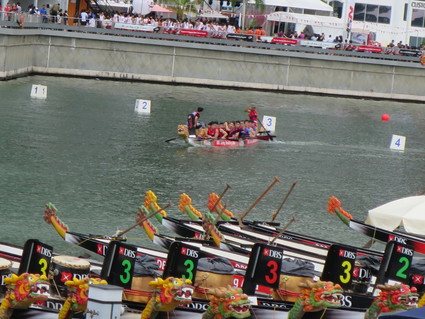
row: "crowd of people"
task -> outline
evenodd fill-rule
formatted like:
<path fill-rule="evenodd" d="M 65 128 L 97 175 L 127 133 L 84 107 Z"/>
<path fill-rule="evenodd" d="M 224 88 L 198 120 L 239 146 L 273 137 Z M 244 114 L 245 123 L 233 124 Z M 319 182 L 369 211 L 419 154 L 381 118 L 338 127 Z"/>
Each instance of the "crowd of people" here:
<path fill-rule="evenodd" d="M 216 121 L 211 121 L 206 125 L 198 119 L 203 111 L 203 107 L 200 107 L 195 111 L 188 115 L 187 122 L 190 136 L 195 136 L 202 139 L 222 139 L 237 140 L 247 138 L 253 138 L 257 136 L 259 131 L 258 124 L 258 113 L 255 106 L 245 109 L 248 114 L 249 119 L 245 120 L 220 122 Z"/>
<path fill-rule="evenodd" d="M 160 33 L 178 34 L 181 29 L 191 30 L 206 31 L 209 37 L 224 38 L 229 34 L 241 34 L 254 35 L 257 41 L 262 41 L 261 37 L 266 36 L 266 30 L 260 26 L 250 28 L 243 30 L 237 26 L 224 21 L 210 20 L 206 18 L 198 18 L 194 21 L 187 19 L 181 20 L 159 17 L 154 14 L 144 15 L 133 13 L 131 9 L 129 12 L 108 14 L 102 12 L 98 13 L 88 10 L 82 9 L 72 20 L 74 25 L 112 29 L 117 23 L 147 26 L 158 29 Z M 27 11 L 23 10 L 19 2 L 13 3 L 8 2 L 4 8 L 0 7 L 0 11 L 3 17 L 10 21 L 16 20 L 14 14 L 19 14 L 25 12 L 30 15 L 39 16 L 42 23 L 53 23 L 68 24 L 70 18 L 67 11 L 61 9 L 59 3 L 51 5 L 47 4 L 39 8 L 32 4 L 28 6 Z M 314 33 L 304 30 L 300 32 L 294 31 L 289 33 L 285 33 L 281 31 L 273 35 L 273 37 L 334 43 L 336 49 L 340 49 L 348 51 L 356 51 L 358 46 L 350 40 L 344 40 L 341 35 L 336 36 Z M 396 54 L 398 49 L 418 49 L 422 51 L 423 47 L 418 48 L 410 46 L 401 42 L 397 43 L 393 40 L 383 51 L 385 53 L 392 53 Z M 381 44 L 373 41 L 370 43 L 362 43 L 365 45 L 381 46 Z"/>

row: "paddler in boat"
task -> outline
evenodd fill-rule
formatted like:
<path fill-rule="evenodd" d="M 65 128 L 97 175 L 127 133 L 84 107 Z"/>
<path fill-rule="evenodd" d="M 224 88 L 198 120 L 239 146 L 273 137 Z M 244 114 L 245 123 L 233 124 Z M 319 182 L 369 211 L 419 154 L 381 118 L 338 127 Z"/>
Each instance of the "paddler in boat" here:
<path fill-rule="evenodd" d="M 239 121 L 237 121 L 232 125 L 229 124 L 228 128 L 230 129 L 230 130 L 228 134 L 227 138 L 233 140 L 237 140 L 239 139 L 239 135 L 241 131 L 241 125 Z"/>
<path fill-rule="evenodd" d="M 246 109 L 245 108 L 245 112 L 248 112 L 248 116 L 250 121 L 255 121 L 253 122 L 257 123 L 258 117 L 258 113 L 255 106 L 252 106 L 250 107 Z"/>
<path fill-rule="evenodd" d="M 202 123 L 199 122 L 200 114 L 201 113 L 202 113 L 204 109 L 202 107 L 198 107 L 197 110 L 188 115 L 187 119 L 188 125 L 189 135 L 197 135 L 197 130 L 202 127 Z"/>

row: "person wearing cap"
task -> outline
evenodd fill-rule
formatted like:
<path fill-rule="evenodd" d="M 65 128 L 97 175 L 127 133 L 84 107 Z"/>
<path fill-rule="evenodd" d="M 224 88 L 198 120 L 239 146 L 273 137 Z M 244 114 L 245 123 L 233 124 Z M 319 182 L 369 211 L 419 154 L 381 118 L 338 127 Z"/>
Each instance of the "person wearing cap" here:
<path fill-rule="evenodd" d="M 202 127 L 202 123 L 198 122 L 198 121 L 200 117 L 200 113 L 202 113 L 204 109 L 202 107 L 198 107 L 197 110 L 188 115 L 187 119 L 188 125 L 189 135 L 197 135 L 197 129 L 201 128 Z"/>

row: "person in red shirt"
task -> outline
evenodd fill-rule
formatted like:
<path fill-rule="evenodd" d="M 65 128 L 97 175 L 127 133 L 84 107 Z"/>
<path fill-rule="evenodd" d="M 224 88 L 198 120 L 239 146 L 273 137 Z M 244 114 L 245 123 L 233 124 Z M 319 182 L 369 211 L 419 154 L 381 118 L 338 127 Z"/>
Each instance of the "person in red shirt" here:
<path fill-rule="evenodd" d="M 217 122 L 212 122 L 210 123 L 209 123 L 206 136 L 207 138 L 216 139 L 218 138 L 219 131 L 218 124 Z"/>
<path fill-rule="evenodd" d="M 244 112 L 248 112 L 248 116 L 250 121 L 255 121 L 253 122 L 257 123 L 258 115 L 258 113 L 255 106 L 253 106 L 244 110 L 246 111 Z"/>

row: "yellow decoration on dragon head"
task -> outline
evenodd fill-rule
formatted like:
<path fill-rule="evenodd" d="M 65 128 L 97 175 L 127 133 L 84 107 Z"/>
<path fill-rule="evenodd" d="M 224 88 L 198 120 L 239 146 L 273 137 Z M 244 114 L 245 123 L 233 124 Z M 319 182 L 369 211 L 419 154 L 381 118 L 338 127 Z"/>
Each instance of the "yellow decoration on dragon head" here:
<path fill-rule="evenodd" d="M 189 136 L 189 132 L 188 127 L 187 125 L 178 125 L 178 129 L 177 132 L 179 137 L 185 139 Z"/>
<path fill-rule="evenodd" d="M 49 296 L 49 281 L 45 275 L 24 273 L 20 275 L 12 274 L 12 276 L 4 279 L 7 289 L 5 296 L 0 307 L 0 318 L 11 318 L 14 309 L 25 309 L 35 302 L 42 302 L 47 300 Z"/>
<path fill-rule="evenodd" d="M 141 319 L 145 319 L 154 318 L 156 313 L 159 311 L 165 311 L 167 312 L 172 311 L 179 305 L 184 304 L 188 304 L 192 302 L 192 296 L 194 288 L 191 284 L 192 284 L 191 280 L 172 277 L 165 278 L 167 279 L 158 278 L 154 281 L 150 281 L 149 285 L 154 288 L 152 296 L 142 313 Z"/>

